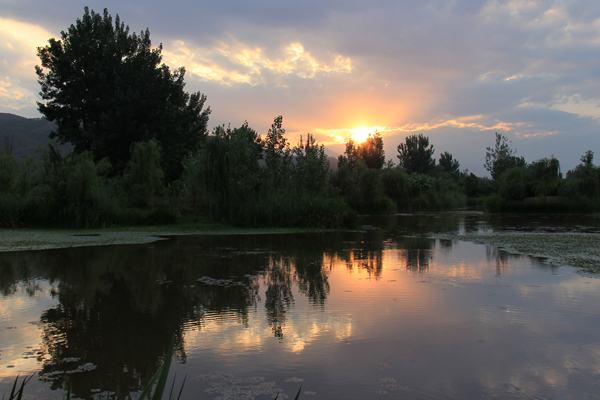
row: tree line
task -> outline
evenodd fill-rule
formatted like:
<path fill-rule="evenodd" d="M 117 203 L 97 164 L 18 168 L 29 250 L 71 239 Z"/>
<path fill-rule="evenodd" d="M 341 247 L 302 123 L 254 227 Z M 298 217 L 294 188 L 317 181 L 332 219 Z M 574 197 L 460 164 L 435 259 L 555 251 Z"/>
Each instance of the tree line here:
<path fill-rule="evenodd" d="M 448 152 L 441 153 L 437 161 L 428 137 L 421 134 L 408 136 L 398 147 L 397 164 L 385 158 L 382 137 L 375 131 L 362 143 L 348 142 L 335 171 L 330 167 L 324 148 L 309 133 L 292 147 L 285 135 L 282 116 L 276 117 L 264 138 L 246 123 L 239 127 L 216 126 L 209 134 L 207 126 L 211 107 L 205 107 L 206 96 L 199 92 L 190 94 L 185 91 L 184 68 L 171 71 L 162 61 L 161 46 L 152 49 L 148 30 L 136 34 L 106 10 L 102 15 L 85 8 L 83 17 L 37 52 L 41 65 L 36 67 L 43 102 L 38 103 L 40 114 L 57 125 L 50 135 L 54 142 L 19 166 L 8 145 L 0 157 L 0 226 L 55 226 L 88 227 L 121 224 L 153 224 L 174 222 L 181 218 L 191 220 L 208 219 L 246 226 L 291 226 L 338 227 L 350 224 L 357 214 L 389 214 L 401 211 L 435 210 L 471 206 L 483 207 L 491 211 L 515 210 L 590 211 L 599 209 L 600 170 L 593 165 L 593 152 L 589 151 L 581 158 L 582 163 L 562 178 L 559 161 L 552 157 L 526 164 L 503 135 L 497 133 L 495 145 L 487 148 L 484 163 L 492 178 L 482 178 L 461 169 L 459 162 Z M 61 153 L 59 146 L 66 143 L 73 145 L 73 152 Z"/>

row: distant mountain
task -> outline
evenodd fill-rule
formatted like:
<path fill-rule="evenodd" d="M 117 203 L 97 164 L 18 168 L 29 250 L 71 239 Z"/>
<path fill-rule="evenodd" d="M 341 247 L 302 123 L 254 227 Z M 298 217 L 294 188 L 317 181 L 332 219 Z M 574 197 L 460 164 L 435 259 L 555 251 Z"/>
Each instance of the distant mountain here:
<path fill-rule="evenodd" d="M 48 136 L 55 127 L 54 123 L 42 118 L 26 118 L 12 114 L 4 113 L 0 113 L 0 150 L 5 152 L 5 139 L 12 143 L 13 153 L 18 160 L 24 160 L 29 156 L 35 154 L 35 150 L 38 145 L 45 145 L 50 142 Z"/>

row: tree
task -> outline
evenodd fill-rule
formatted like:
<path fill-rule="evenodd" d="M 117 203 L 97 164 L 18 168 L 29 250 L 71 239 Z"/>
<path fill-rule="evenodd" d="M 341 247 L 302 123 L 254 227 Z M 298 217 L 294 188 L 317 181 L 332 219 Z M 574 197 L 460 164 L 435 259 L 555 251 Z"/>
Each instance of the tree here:
<path fill-rule="evenodd" d="M 537 196 L 543 196 L 556 195 L 557 193 L 559 183 L 562 178 L 559 161 L 553 155 L 549 158 L 545 158 L 532 162 L 527 168 L 531 176 L 534 194 Z"/>
<path fill-rule="evenodd" d="M 593 162 L 594 152 L 590 150 L 589 150 L 582 156 L 581 156 L 580 160 L 584 166 L 593 166 Z"/>
<path fill-rule="evenodd" d="M 383 140 L 379 133 L 375 132 L 376 133 L 369 133 L 367 140 L 359 145 L 359 152 L 364 161 L 368 168 L 375 169 L 381 169 L 385 162 L 385 154 L 383 148 Z"/>
<path fill-rule="evenodd" d="M 400 165 L 408 173 L 429 174 L 435 165 L 435 159 L 433 158 L 434 150 L 433 145 L 429 145 L 429 138 L 421 134 L 417 135 L 412 135 L 405 138 L 405 143 L 401 143 L 398 147 L 398 157 L 400 161 Z"/>
<path fill-rule="evenodd" d="M 451 175 L 454 179 L 458 179 L 460 175 L 459 167 L 460 167 L 458 160 L 453 159 L 453 155 L 446 151 L 440 155 L 439 163 L 438 164 L 442 170 L 446 172 Z"/>
<path fill-rule="evenodd" d="M 291 151 L 287 140 L 284 135 L 285 131 L 282 126 L 282 116 L 280 115 L 274 119 L 274 121 L 268 132 L 264 142 L 265 162 L 272 184 L 274 188 L 279 188 L 285 183 L 287 170 L 291 162 Z"/>
<path fill-rule="evenodd" d="M 308 193 L 312 195 L 323 195 L 327 188 L 330 166 L 323 145 L 317 145 L 313 136 L 309 132 L 304 143 L 302 136 L 298 145 L 292 149 L 295 163 L 294 170 L 294 176 L 296 188 L 300 193 Z"/>
<path fill-rule="evenodd" d="M 503 172 L 514 167 L 526 167 L 525 158 L 516 156 L 516 149 L 511 148 L 511 142 L 509 142 L 505 136 L 496 132 L 495 148 L 487 147 L 486 150 L 485 163 L 484 165 L 485 169 L 489 171 L 494 181 L 496 181 Z"/>
<path fill-rule="evenodd" d="M 37 48 L 41 66 L 35 66 L 44 103 L 38 102 L 38 109 L 48 120 L 56 122 L 57 128 L 49 137 L 58 139 L 61 144 L 72 143 L 76 153 L 90 151 L 96 161 L 108 157 L 116 173 L 123 172 L 130 157 L 130 150 L 132 143 L 157 139 L 163 150 L 162 164 L 168 181 L 175 179 L 182 173 L 181 161 L 187 153 L 197 147 L 201 139 L 205 136 L 210 108 L 203 109 L 207 97 L 198 92 L 191 95 L 184 91 L 184 67 L 173 72 L 161 62 L 162 45 L 152 50 L 148 28 L 139 34 L 131 34 L 117 14 L 115 24 L 105 8 L 103 16 L 86 8 L 83 17 L 61 34 L 61 39 L 50 38 L 47 46 Z"/>
<path fill-rule="evenodd" d="M 160 194 L 163 189 L 163 184 L 164 174 L 160 166 L 161 152 L 160 145 L 153 139 L 146 142 L 139 142 L 132 144 L 131 156 L 123 175 L 123 183 L 126 187 L 125 191 L 130 199 L 131 204 L 138 207 L 145 207 L 152 203 L 153 198 Z"/>
<path fill-rule="evenodd" d="M 224 218 L 230 222 L 239 223 L 242 211 L 255 200 L 260 181 L 260 170 L 259 161 L 262 156 L 261 139 L 255 130 L 249 127 L 246 121 L 241 127 L 235 128 L 220 126 L 215 127 L 212 135 L 209 135 L 201 148 L 186 159 L 184 176 L 186 185 L 195 195 L 201 206 L 208 208 L 209 213 L 214 217 Z"/>

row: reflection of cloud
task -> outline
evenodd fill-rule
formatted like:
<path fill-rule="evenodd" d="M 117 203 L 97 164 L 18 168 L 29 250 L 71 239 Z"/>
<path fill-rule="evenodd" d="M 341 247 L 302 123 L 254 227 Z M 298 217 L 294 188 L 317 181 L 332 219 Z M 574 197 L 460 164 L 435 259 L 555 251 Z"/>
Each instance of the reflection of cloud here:
<path fill-rule="evenodd" d="M 251 47 L 235 40 L 231 43 L 221 42 L 213 48 L 198 47 L 181 41 L 174 41 L 170 47 L 175 51 L 163 50 L 164 59 L 167 63 L 177 66 L 185 66 L 187 70 L 204 80 L 214 81 L 227 85 L 235 83 L 244 83 L 255 85 L 267 82 L 267 75 L 284 76 L 295 76 L 301 78 L 314 78 L 320 75 L 326 75 L 352 72 L 352 64 L 350 59 L 339 55 L 331 55 L 330 60 L 319 60 L 308 52 L 301 43 L 292 42 L 273 56 L 269 55 L 266 49 L 259 47 Z M 276 80 L 275 85 L 285 86 L 282 80 Z"/>

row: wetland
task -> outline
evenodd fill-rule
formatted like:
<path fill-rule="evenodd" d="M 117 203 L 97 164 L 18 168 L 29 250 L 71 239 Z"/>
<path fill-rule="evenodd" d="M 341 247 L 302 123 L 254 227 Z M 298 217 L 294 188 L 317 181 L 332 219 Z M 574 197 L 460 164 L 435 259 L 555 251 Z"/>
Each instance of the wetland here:
<path fill-rule="evenodd" d="M 171 370 L 179 383 L 187 376 L 182 399 L 247 399 L 292 398 L 302 386 L 301 398 L 388 399 L 600 399 L 600 282 L 597 278 L 600 242 L 600 219 L 594 215 L 544 216 L 518 216 L 452 212 L 363 218 L 361 228 L 353 231 L 265 233 L 177 234 L 170 232 L 45 232 L 1 231 L 4 252 L 0 253 L 0 390 L 7 394 L 16 376 L 34 374 L 25 391 L 30 398 L 59 399 L 70 384 L 74 398 L 90 399 L 135 397 L 158 368 L 173 334 L 180 340 Z M 10 251 L 20 239 L 23 251 Z"/>

